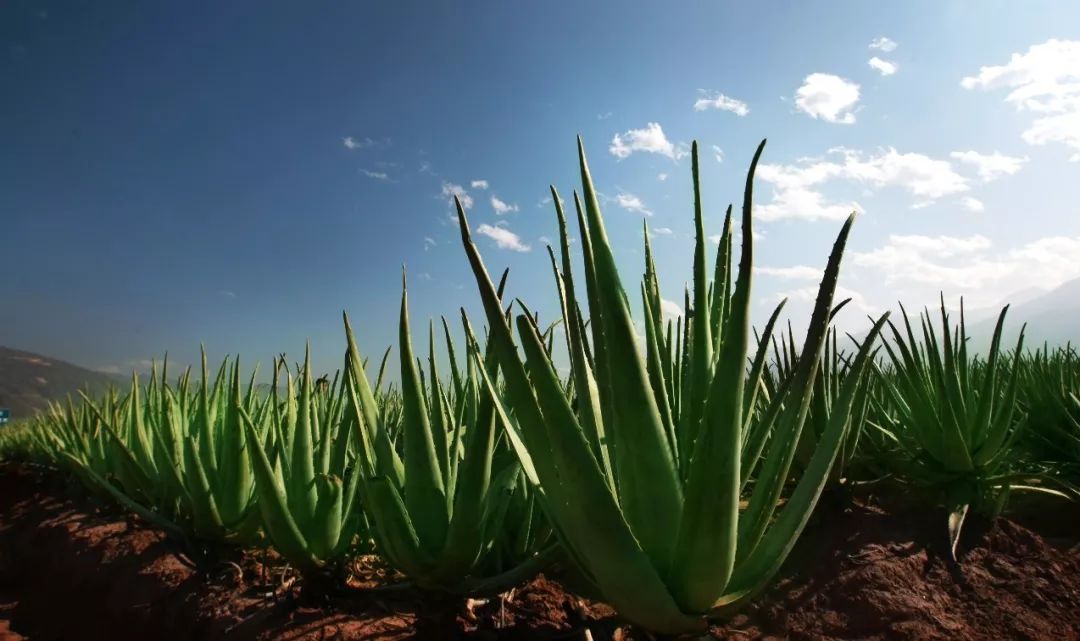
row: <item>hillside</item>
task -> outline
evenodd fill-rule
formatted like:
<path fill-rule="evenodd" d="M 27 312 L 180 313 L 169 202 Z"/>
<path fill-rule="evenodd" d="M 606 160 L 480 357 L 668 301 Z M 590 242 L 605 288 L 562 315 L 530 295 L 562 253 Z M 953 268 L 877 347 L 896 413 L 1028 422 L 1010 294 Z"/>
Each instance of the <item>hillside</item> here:
<path fill-rule="evenodd" d="M 95 394 L 100 393 L 108 384 L 120 382 L 121 378 L 87 369 L 62 361 L 32 353 L 0 346 L 0 406 L 11 410 L 12 419 L 24 417 L 46 407 L 49 400 L 63 399 L 67 394 L 75 394 L 79 388 L 88 387 Z"/>
<path fill-rule="evenodd" d="M 1080 279 L 1074 279 L 1040 295 L 1012 305 L 1007 315 L 1005 337 L 1006 345 L 1012 346 L 1021 325 L 1027 323 L 1025 344 L 1029 349 L 1039 347 L 1045 342 L 1051 345 L 1080 344 Z M 984 318 L 969 327 L 969 334 L 977 341 L 988 341 L 992 334 L 996 318 L 996 313 L 991 317 Z"/>

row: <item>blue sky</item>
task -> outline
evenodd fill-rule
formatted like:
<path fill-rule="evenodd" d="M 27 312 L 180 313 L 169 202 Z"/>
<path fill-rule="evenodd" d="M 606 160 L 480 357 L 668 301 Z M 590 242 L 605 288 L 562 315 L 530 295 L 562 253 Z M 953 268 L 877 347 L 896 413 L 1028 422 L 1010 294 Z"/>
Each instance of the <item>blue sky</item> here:
<path fill-rule="evenodd" d="M 769 137 L 757 186 L 755 313 L 759 319 L 785 294 L 795 318 L 802 317 L 844 212 L 861 210 L 844 264 L 843 290 L 857 299 L 842 322 L 851 327 L 900 300 L 931 303 L 939 290 L 984 308 L 1080 277 L 1080 4 L 1073 2 L 741 3 L 501 2 L 182 3 L 13 1 L 0 4 L 0 233 L 6 267 L 0 283 L 0 342 L 105 370 L 124 371 L 166 351 L 189 363 L 203 341 L 215 357 L 234 352 L 264 363 L 281 350 L 298 356 L 309 338 L 320 370 L 336 367 L 343 345 L 339 311 L 350 310 L 364 351 L 375 354 L 394 341 L 401 265 L 408 267 L 415 341 L 428 317 L 477 309 L 475 289 L 453 227 L 446 192 L 464 191 L 472 202 L 470 218 L 489 268 L 511 267 L 511 290 L 550 318 L 556 310 L 544 239 L 554 237 L 554 212 L 544 200 L 551 182 L 567 197 L 576 186 L 575 134 L 583 135 L 625 281 L 633 293 L 641 271 L 641 220 L 652 228 L 664 299 L 675 314 L 689 270 L 692 236 L 689 142 L 700 142 L 707 233 L 719 233 L 724 206 L 741 198 L 741 184 L 757 141 Z"/>

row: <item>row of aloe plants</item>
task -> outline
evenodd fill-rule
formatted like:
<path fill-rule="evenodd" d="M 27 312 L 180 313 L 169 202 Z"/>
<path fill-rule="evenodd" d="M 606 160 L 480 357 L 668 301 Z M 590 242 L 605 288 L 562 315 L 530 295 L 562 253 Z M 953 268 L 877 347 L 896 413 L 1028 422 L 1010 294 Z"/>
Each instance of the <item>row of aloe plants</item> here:
<path fill-rule="evenodd" d="M 750 309 L 753 257 L 752 209 L 754 173 L 764 141 L 750 162 L 737 235 L 731 206 L 710 267 L 696 143 L 692 149 L 695 247 L 683 318 L 664 320 L 659 282 L 646 232 L 644 273 L 639 289 L 645 337 L 639 337 L 580 141 L 581 193 L 573 193 L 574 218 L 569 221 L 554 188 L 559 251 L 548 250 L 560 316 L 545 329 L 524 301 L 503 299 L 506 272 L 496 287 L 471 237 L 465 210 L 457 205 L 462 241 L 483 305 L 487 334 L 482 343 L 462 310 L 463 345 L 454 345 L 449 324 L 429 325 L 426 366 L 414 353 L 404 281 L 399 321 L 397 387 L 382 385 L 391 352 L 384 353 L 373 382 L 347 316 L 344 367 L 333 379 L 314 380 L 309 358 L 291 370 L 283 357 L 274 360 L 271 386 L 260 394 L 253 371 L 243 384 L 239 360 L 226 360 L 212 377 L 204 356 L 198 380 L 187 370 L 171 383 L 164 365 L 144 386 L 134 377 L 129 391 L 55 406 L 29 428 L 0 435 L 0 454 L 19 453 L 73 470 L 89 487 L 193 544 L 271 545 L 304 573 L 325 573 L 354 555 L 374 551 L 420 586 L 459 594 L 498 593 L 557 560 L 575 584 L 648 629 L 668 633 L 696 630 L 742 606 L 768 586 L 799 537 L 824 490 L 880 476 L 930 487 L 942 493 L 954 542 L 969 507 L 993 513 L 1013 488 L 1076 498 L 1069 474 L 1080 455 L 1080 368 L 1071 349 L 1023 354 L 1022 341 L 1010 352 L 1000 349 L 1004 310 L 986 357 L 970 353 L 963 319 L 953 328 L 942 304 L 940 336 L 927 312 L 917 335 L 905 311 L 901 328 L 883 314 L 849 350 L 830 324 L 839 306 L 832 300 L 853 217 L 844 222 L 829 257 L 804 339 L 774 332 L 784 304 L 777 305 L 751 347 Z M 555 363 L 555 326 L 561 327 L 570 374 L 560 378 Z M 583 256 L 576 262 L 569 251 L 573 222 Z M 448 377 L 437 366 L 439 349 L 450 356 Z"/>

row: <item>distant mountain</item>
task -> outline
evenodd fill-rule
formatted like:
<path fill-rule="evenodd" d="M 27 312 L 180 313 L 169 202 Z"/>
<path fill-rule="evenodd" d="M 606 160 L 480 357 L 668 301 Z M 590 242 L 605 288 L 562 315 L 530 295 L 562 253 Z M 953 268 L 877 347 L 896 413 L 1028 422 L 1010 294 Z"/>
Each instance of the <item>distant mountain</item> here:
<path fill-rule="evenodd" d="M 50 400 L 61 400 L 69 394 L 75 395 L 79 389 L 89 388 L 92 394 L 101 394 L 109 384 L 123 383 L 123 378 L 83 368 L 63 361 L 31 353 L 0 346 L 0 408 L 9 408 L 13 419 L 25 417 L 45 408 Z"/>
<path fill-rule="evenodd" d="M 1008 347 L 1014 346 L 1017 334 L 1022 324 L 1027 323 L 1025 334 L 1025 347 L 1030 348 L 1041 347 L 1044 342 L 1052 346 L 1063 345 L 1070 342 L 1074 345 L 1080 345 L 1080 278 L 1067 282 L 1050 291 L 1022 302 L 1015 302 L 1010 306 L 1006 319 L 1006 327 L 1003 340 Z M 983 318 L 969 326 L 969 334 L 976 342 L 975 347 L 982 347 L 992 336 L 997 317 L 996 311 L 992 316 Z"/>

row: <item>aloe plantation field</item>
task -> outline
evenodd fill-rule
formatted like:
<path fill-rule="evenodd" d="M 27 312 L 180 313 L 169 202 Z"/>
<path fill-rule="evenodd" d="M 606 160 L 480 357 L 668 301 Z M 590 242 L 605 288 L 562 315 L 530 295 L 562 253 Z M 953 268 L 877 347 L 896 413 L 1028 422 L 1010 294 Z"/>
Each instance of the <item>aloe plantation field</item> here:
<path fill-rule="evenodd" d="M 26 161 L 0 165 L 15 187 L 0 206 L 40 213 L 15 217 L 13 262 L 50 237 L 41 267 L 0 291 L 17 302 L 0 326 L 7 337 L 95 364 L 95 373 L 17 349 L 3 352 L 0 401 L 20 409 L 0 431 L 0 639 L 232 639 L 269 641 L 389 639 L 1080 639 L 1080 306 L 1080 226 L 1059 212 L 1072 208 L 1080 105 L 1080 40 L 1045 39 L 1080 15 L 1070 4 L 1049 2 L 961 36 L 963 54 L 944 46 L 978 10 L 918 3 L 877 13 L 851 2 L 826 7 L 848 34 L 777 67 L 783 33 L 809 43 L 807 8 L 683 6 L 657 17 L 646 7 L 609 7 L 615 23 L 642 43 L 649 14 L 655 30 L 703 39 L 709 26 L 744 24 L 771 53 L 733 56 L 745 37 L 717 47 L 728 70 L 694 61 L 673 74 L 649 67 L 669 54 L 595 34 L 596 71 L 561 48 L 595 27 L 543 34 L 503 7 L 351 7 L 313 16 L 314 8 L 252 7 L 241 21 L 224 8 L 173 9 L 12 5 L 0 9 L 17 94 L 9 108 L 26 130 L 0 129 Z M 533 112 L 518 122 L 449 95 L 444 108 L 411 104 L 401 83 L 425 78 L 446 96 L 445 73 L 470 88 L 469 64 L 513 96 L 524 73 L 542 84 L 561 68 L 572 91 L 541 107 L 507 96 L 505 106 Z M 64 159 L 48 169 L 26 135 L 52 122 L 84 124 L 88 140 L 125 132 L 83 177 Z M 887 86 L 915 73 L 930 82 L 950 74 L 932 136 L 919 97 Z M 685 85 L 679 131 L 701 124 L 701 138 L 677 143 L 647 113 L 669 109 L 657 94 Z M 338 127 L 337 153 L 361 169 L 334 170 L 300 139 L 327 126 Z M 206 95 L 164 100 L 154 64 Z M 83 93 L 85 114 L 58 103 L 34 115 L 58 85 Z M 353 59 L 365 81 L 333 98 L 327 90 Z M 616 58 L 639 65 L 644 85 L 616 87 Z M 952 106 L 1005 88 L 1007 110 Z M 792 70 L 804 84 L 771 106 L 774 79 Z M 865 54 L 855 80 L 814 70 Z M 77 41 L 88 53 L 70 69 L 54 62 Z M 434 40 L 404 46 L 405 24 Z M 384 69 L 364 57 L 381 47 L 392 56 Z M 582 25 L 599 25 L 604 13 L 584 7 Z M 496 141 L 453 148 L 461 134 Z M 170 203 L 147 206 L 153 189 Z"/>

